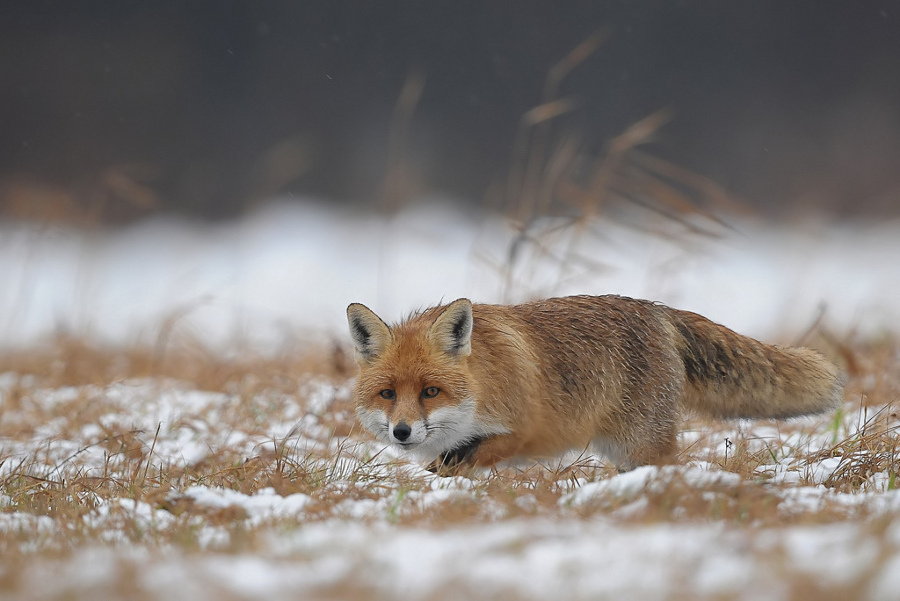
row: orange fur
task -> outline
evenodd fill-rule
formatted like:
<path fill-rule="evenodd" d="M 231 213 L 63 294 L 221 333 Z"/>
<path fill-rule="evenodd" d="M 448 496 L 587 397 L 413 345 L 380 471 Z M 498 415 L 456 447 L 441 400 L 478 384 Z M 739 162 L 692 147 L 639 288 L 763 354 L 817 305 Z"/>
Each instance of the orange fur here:
<path fill-rule="evenodd" d="M 474 304 L 466 299 L 422 312 L 391 328 L 366 307 L 353 303 L 347 312 L 360 372 L 355 389 L 359 418 L 379 439 L 436 460 L 431 468 L 444 472 L 470 466 L 487 466 L 517 456 L 554 456 L 566 450 L 591 447 L 613 460 L 620 469 L 670 460 L 676 449 L 675 438 L 682 409 L 692 409 L 718 417 L 780 418 L 826 411 L 838 405 L 843 393 L 837 367 L 809 349 L 774 347 L 738 334 L 699 315 L 640 300 L 616 296 L 578 296 L 543 300 L 514 306 Z"/>

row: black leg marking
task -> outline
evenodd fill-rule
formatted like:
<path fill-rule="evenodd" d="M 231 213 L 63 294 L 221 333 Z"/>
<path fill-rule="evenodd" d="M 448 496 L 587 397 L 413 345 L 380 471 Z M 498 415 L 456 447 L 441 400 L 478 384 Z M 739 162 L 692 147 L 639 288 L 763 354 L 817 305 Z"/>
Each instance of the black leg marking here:
<path fill-rule="evenodd" d="M 428 468 L 431 471 L 440 475 L 453 475 L 460 467 L 468 462 L 478 447 L 484 439 L 480 438 L 476 438 L 465 443 L 440 455 Z"/>

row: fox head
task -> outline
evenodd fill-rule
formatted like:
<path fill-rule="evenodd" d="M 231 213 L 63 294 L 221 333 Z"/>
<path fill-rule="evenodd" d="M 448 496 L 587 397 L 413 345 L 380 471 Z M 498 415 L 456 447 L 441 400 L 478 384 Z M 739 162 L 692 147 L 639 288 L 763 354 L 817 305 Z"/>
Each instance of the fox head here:
<path fill-rule="evenodd" d="M 472 303 L 467 299 L 460 299 L 446 306 L 434 308 L 412 318 L 397 326 L 390 327 L 368 308 L 354 302 L 347 310 L 350 331 L 360 371 L 356 386 L 357 414 L 361 423 L 381 441 L 416 453 L 424 458 L 429 459 L 458 447 L 480 435 L 476 413 L 476 404 L 466 361 L 470 355 L 473 326 Z"/>

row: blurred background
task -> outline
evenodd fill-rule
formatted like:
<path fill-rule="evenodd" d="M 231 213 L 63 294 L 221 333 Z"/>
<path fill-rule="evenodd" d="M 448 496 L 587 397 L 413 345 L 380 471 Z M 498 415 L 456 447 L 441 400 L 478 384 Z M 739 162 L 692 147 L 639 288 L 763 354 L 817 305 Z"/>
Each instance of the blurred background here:
<path fill-rule="evenodd" d="M 168 340 L 173 331 L 216 348 L 251 343 L 276 351 L 302 340 L 346 340 L 345 306 L 363 301 L 391 322 L 413 309 L 462 296 L 498 303 L 571 293 L 615 293 L 657 300 L 695 311 L 747 334 L 791 343 L 818 325 L 876 336 L 900 323 L 900 116 L 900 1 L 569 1 L 255 1 L 54 2 L 34 0 L 0 6 L 0 301 L 0 348 L 68 336 L 104 339 L 117 345 Z"/>
<path fill-rule="evenodd" d="M 602 40 L 566 74 L 557 95 L 573 102 L 553 126 L 580 139 L 579 153 L 600 153 L 610 139 L 653 112 L 668 108 L 668 122 L 653 135 L 654 154 L 713 180 L 759 214 L 776 217 L 813 210 L 839 216 L 900 214 L 900 2 L 859 0 L 851 2 L 782 1 L 726 2 L 697 0 L 424 2 L 160 1 L 142 3 L 99 0 L 71 3 L 36 1 L 2 4 L 0 23 L 0 213 L 12 218 L 69 219 L 78 216 L 109 223 L 129 222 L 148 214 L 170 211 L 206 220 L 233 217 L 274 196 L 323 199 L 332 204 L 395 203 L 431 194 L 481 204 L 507 179 L 523 114 L 545 101 L 545 83 L 555 64 L 598 31 Z"/>

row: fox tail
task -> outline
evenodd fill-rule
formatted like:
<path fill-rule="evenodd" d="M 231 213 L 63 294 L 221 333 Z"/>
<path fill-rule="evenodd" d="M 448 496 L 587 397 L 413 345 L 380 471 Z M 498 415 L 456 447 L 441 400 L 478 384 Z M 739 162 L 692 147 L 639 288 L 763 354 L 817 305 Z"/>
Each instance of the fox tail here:
<path fill-rule="evenodd" d="M 837 408 L 843 399 L 842 377 L 837 367 L 815 351 L 807 348 L 783 347 L 769 345 L 739 334 L 694 313 L 671 309 L 668 317 L 675 331 L 676 346 L 684 365 L 687 383 L 684 403 L 686 407 L 719 418 L 787 418 L 807 414 L 822 413 Z"/>

